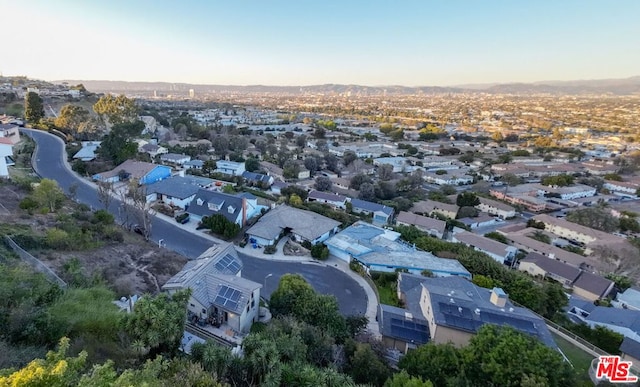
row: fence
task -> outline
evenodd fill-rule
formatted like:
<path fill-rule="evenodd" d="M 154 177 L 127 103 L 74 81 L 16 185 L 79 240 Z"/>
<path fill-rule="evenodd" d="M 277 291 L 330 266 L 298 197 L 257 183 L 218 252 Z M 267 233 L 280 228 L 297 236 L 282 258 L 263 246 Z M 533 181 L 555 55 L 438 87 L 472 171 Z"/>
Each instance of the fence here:
<path fill-rule="evenodd" d="M 7 244 L 13 251 L 19 255 L 21 259 L 29 264 L 36 270 L 44 274 L 49 281 L 53 283 L 57 283 L 60 287 L 65 288 L 67 287 L 67 284 L 60 278 L 46 265 L 23 249 L 12 240 L 9 236 L 4 236 L 5 240 Z"/>

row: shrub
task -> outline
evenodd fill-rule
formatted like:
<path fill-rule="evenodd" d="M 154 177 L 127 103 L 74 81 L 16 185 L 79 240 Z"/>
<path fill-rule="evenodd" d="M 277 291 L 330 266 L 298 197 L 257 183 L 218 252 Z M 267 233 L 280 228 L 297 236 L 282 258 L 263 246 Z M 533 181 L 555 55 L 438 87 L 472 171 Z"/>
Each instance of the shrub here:
<path fill-rule="evenodd" d="M 110 225 L 114 224 L 114 216 L 105 210 L 101 209 L 103 210 L 99 210 L 94 213 L 93 218 L 94 223 L 99 223 L 103 225 Z"/>
<path fill-rule="evenodd" d="M 37 201 L 30 196 L 26 196 L 21 202 L 20 200 L 19 206 L 20 208 L 27 211 L 31 213 L 31 212 L 39 207 L 39 205 Z"/>
<path fill-rule="evenodd" d="M 274 254 L 277 250 L 276 246 L 274 245 L 269 245 L 264 248 L 264 253 L 267 254 Z"/>
<path fill-rule="evenodd" d="M 52 228 L 47 231 L 45 238 L 46 245 L 53 249 L 62 249 L 62 250 L 66 249 L 72 245 L 73 241 L 69 238 L 69 234 L 65 231 L 57 228 Z"/>
<path fill-rule="evenodd" d="M 326 260 L 329 256 L 329 250 L 327 246 L 322 243 L 320 243 L 313 246 L 312 245 L 311 252 L 311 256 L 314 258 L 322 260 Z"/>

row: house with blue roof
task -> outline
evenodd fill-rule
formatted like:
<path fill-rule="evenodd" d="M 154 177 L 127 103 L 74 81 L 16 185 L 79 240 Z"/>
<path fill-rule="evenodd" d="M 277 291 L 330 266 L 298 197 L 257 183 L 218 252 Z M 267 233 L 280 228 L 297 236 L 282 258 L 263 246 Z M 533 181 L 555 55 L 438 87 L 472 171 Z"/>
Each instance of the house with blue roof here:
<path fill-rule="evenodd" d="M 398 298 L 404 302 L 407 310 L 413 317 L 420 316 L 421 321 L 427 321 L 429 341 L 438 344 L 451 343 L 458 347 L 466 346 L 481 327 L 486 324 L 511 327 L 525 334 L 535 337 L 550 348 L 558 348 L 543 319 L 528 309 L 516 306 L 510 302 L 507 294 L 501 288 L 485 289 L 462 277 L 431 278 L 405 273 L 398 273 Z"/>
<path fill-rule="evenodd" d="M 456 260 L 440 258 L 428 252 L 420 250 L 400 239 L 400 233 L 382 228 L 362 221 L 358 221 L 324 242 L 331 254 L 347 262 L 354 260 L 363 265 L 367 271 L 393 272 L 399 269 L 405 269 L 412 273 L 419 274 L 424 271 L 429 271 L 436 276 L 460 276 L 471 279 L 471 275 L 467 269 Z"/>
<path fill-rule="evenodd" d="M 267 206 L 258 205 L 256 197 L 248 193 L 244 193 L 235 195 L 223 193 L 218 191 L 211 191 L 199 188 L 190 204 L 186 210 L 195 221 L 201 221 L 203 217 L 219 214 L 225 217 L 226 219 L 243 227 L 247 224 L 247 220 L 259 215 L 263 209 L 267 209 Z"/>
<path fill-rule="evenodd" d="M 372 223 L 378 225 L 384 225 L 389 224 L 394 214 L 394 209 L 391 207 L 363 200 L 357 199 L 350 199 L 349 201 L 352 207 L 352 212 L 357 213 L 368 215 L 372 215 Z"/>
<path fill-rule="evenodd" d="M 259 186 L 265 189 L 270 188 L 274 181 L 274 177 L 267 175 L 253 172 L 245 171 L 242 173 L 242 177 L 249 183 L 253 185 Z"/>
<path fill-rule="evenodd" d="M 91 161 L 95 159 L 97 150 L 100 146 L 101 142 L 99 141 L 83 141 L 82 144 L 82 148 L 77 152 L 73 155 L 73 159 L 78 159 L 82 161 Z"/>
<path fill-rule="evenodd" d="M 93 175 L 93 180 L 96 181 L 115 183 L 124 180 L 136 179 L 141 185 L 146 185 L 154 183 L 167 178 L 171 176 L 171 167 L 133 160 L 127 160 L 110 171 L 103 172 Z"/>

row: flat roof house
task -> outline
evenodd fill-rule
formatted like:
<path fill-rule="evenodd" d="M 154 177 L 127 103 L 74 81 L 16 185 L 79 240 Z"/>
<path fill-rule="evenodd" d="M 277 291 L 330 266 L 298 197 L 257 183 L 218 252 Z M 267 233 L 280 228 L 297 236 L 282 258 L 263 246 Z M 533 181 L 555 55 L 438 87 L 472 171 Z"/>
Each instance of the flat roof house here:
<path fill-rule="evenodd" d="M 136 180 L 142 185 L 148 185 L 167 178 L 171 176 L 171 168 L 167 166 L 132 160 L 127 160 L 110 171 L 103 172 L 93 175 L 93 180 L 112 183 L 119 182 L 122 174 L 127 180 L 132 179 Z"/>
<path fill-rule="evenodd" d="M 160 160 L 167 163 L 178 165 L 183 165 L 191 160 L 191 157 L 185 154 L 167 153 L 160 156 Z"/>
<path fill-rule="evenodd" d="M 9 175 L 7 165 L 7 158 L 13 155 L 13 143 L 9 138 L 0 137 L 0 177 L 8 177 Z"/>
<path fill-rule="evenodd" d="M 245 162 L 236 162 L 224 160 L 216 160 L 216 168 L 215 172 L 221 173 L 233 176 L 241 176 L 245 170 Z"/>
<path fill-rule="evenodd" d="M 336 232 L 337 232 L 340 222 L 334 220 L 313 212 L 299 209 L 285 205 L 280 205 L 265 214 L 250 228 L 246 231 L 246 235 L 253 240 L 259 245 L 264 246 L 273 245 L 282 236 L 289 234 L 291 238 L 299 242 L 307 241 L 314 245 L 324 241 Z"/>
<path fill-rule="evenodd" d="M 364 214 L 368 215 L 372 214 L 372 220 L 373 224 L 382 225 L 388 224 L 393 216 L 394 212 L 394 208 L 390 207 L 376 203 L 371 202 L 358 199 L 349 199 L 352 206 L 352 212 Z"/>
<path fill-rule="evenodd" d="M 516 212 L 515 208 L 511 206 L 501 202 L 489 199 L 483 197 L 479 197 L 480 203 L 475 208 L 482 212 L 497 216 L 503 219 L 511 218 L 516 216 Z"/>
<path fill-rule="evenodd" d="M 410 272 L 418 274 L 426 270 L 437 276 L 461 276 L 471 279 L 471 274 L 456 260 L 439 258 L 428 252 L 419 250 L 400 239 L 399 233 L 369 224 L 359 221 L 332 237 L 325 242 L 331 254 L 347 262 L 355 260 L 363 265 L 369 271 L 393 272 L 399 269 L 405 269 Z"/>
<path fill-rule="evenodd" d="M 187 305 L 188 317 L 188 325 L 192 324 L 223 340 L 228 346 L 237 346 L 241 341 L 240 336 L 250 330 L 252 323 L 257 320 L 259 305 L 261 284 L 242 278 L 241 273 L 243 265 L 233 245 L 229 243 L 225 243 L 212 246 L 195 260 L 187 262 L 180 272 L 174 275 L 161 289 L 171 294 L 178 290 L 191 289 L 192 293 Z"/>
<path fill-rule="evenodd" d="M 486 289 L 475 285 L 468 280 L 459 277 L 441 278 L 420 278 L 405 282 L 405 278 L 413 275 L 400 272 L 398 289 L 409 310 L 420 310 L 424 318 L 428 322 L 430 338 L 433 343 L 440 344 L 451 343 L 457 347 L 466 346 L 471 338 L 476 334 L 479 328 L 486 324 L 502 326 L 509 326 L 521 332 L 536 338 L 549 347 L 556 349 L 557 347 L 543 319 L 527 309 L 513 305 L 509 300 L 508 296 L 501 288 Z"/>

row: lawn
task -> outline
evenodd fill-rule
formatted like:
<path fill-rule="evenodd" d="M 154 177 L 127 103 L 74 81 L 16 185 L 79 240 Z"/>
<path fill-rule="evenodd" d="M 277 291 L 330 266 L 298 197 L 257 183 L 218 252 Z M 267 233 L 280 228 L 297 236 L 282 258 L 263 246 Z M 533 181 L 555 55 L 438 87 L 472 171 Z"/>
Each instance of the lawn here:
<path fill-rule="evenodd" d="M 552 334 L 554 339 L 558 346 L 566 356 L 572 364 L 577 373 L 581 376 L 581 380 L 590 380 L 588 372 L 591 362 L 594 357 L 590 354 L 577 347 L 568 341 L 555 334 Z"/>
<path fill-rule="evenodd" d="M 389 286 L 381 286 L 377 283 L 376 285 L 380 299 L 379 301 L 381 304 L 385 304 L 395 306 L 399 306 L 398 299 L 396 294 L 394 290 Z"/>

